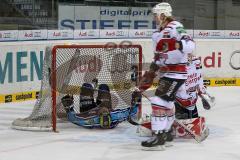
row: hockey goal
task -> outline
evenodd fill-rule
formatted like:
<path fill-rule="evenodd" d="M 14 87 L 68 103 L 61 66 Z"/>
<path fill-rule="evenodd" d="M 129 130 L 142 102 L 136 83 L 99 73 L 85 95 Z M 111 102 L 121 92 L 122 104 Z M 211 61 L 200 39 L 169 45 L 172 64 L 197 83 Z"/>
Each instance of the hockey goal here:
<path fill-rule="evenodd" d="M 142 49 L 140 45 L 116 46 L 113 48 L 108 48 L 103 45 L 59 45 L 46 48 L 42 74 L 41 89 L 38 97 L 32 112 L 27 118 L 19 118 L 13 121 L 11 128 L 23 130 L 56 131 L 58 122 L 66 120 L 66 113 L 61 103 L 61 98 L 68 93 L 74 96 L 74 103 L 75 111 L 79 111 L 80 104 L 79 103 L 79 96 L 82 84 L 87 82 L 90 83 L 94 80 L 98 79 L 98 84 L 106 84 L 110 86 L 112 101 L 112 106 L 115 108 L 122 108 L 129 107 L 131 103 L 131 98 L 132 90 L 137 84 L 141 76 L 142 62 Z"/>

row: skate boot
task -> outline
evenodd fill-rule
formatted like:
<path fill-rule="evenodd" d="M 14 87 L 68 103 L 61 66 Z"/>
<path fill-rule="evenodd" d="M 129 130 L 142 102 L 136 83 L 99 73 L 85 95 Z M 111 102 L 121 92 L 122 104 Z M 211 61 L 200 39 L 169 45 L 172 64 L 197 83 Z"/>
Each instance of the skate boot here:
<path fill-rule="evenodd" d="M 153 138 L 152 136 L 149 140 L 145 141 L 142 142 L 141 145 L 143 148 L 143 150 L 164 150 L 164 145 L 166 141 L 167 137 L 166 133 L 164 132 L 160 132 L 162 133 L 154 134 L 153 133 Z"/>
<path fill-rule="evenodd" d="M 165 145 L 166 147 L 170 147 L 173 146 L 173 140 L 174 138 L 172 134 L 172 130 L 165 132 L 166 136 L 166 141 Z"/>

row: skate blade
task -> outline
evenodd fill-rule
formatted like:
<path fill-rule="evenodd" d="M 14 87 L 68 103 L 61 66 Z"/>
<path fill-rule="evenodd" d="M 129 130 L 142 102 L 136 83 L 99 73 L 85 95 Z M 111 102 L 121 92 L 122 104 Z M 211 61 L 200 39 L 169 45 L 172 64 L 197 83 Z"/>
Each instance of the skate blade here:
<path fill-rule="evenodd" d="M 147 151 L 164 151 L 165 150 L 165 146 L 161 145 L 157 145 L 159 146 L 151 147 L 142 147 L 142 150 Z"/>

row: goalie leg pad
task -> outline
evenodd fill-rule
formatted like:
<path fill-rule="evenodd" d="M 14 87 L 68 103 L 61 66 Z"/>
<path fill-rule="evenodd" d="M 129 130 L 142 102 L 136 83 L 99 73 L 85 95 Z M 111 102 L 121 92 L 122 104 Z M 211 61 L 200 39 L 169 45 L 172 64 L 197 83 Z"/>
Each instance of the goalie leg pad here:
<path fill-rule="evenodd" d="M 101 107 L 105 107 L 109 109 L 110 110 L 112 110 L 112 103 L 110 90 L 108 85 L 106 84 L 102 84 L 100 85 L 99 86 L 97 100 L 97 105 Z"/>
<path fill-rule="evenodd" d="M 92 85 L 88 83 L 84 83 L 81 88 L 80 99 L 80 112 L 85 112 L 90 110 L 96 107 L 96 105 L 94 101 L 93 94 L 94 94 L 94 90 Z"/>
<path fill-rule="evenodd" d="M 206 127 L 205 118 L 203 117 L 199 117 L 197 118 L 188 119 L 182 120 L 177 120 L 179 121 L 192 131 L 193 133 L 200 137 L 203 137 L 205 138 L 209 135 L 206 135 L 206 131 L 210 130 Z M 192 136 L 181 126 L 177 123 L 174 123 L 173 127 L 174 129 L 174 133 L 176 137 L 187 138 L 191 138 Z"/>

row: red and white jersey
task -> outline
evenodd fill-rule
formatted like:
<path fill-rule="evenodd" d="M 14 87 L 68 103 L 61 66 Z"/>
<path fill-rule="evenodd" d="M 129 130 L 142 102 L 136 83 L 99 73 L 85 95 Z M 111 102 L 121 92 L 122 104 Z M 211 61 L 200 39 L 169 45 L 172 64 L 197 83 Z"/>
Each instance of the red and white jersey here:
<path fill-rule="evenodd" d="M 190 37 L 186 33 L 181 23 L 176 21 L 173 21 L 169 23 L 168 22 L 167 26 L 159 31 L 154 32 L 152 36 L 153 43 L 154 53 L 159 53 L 160 57 L 155 55 L 153 61 L 160 66 L 160 75 L 166 77 L 177 79 L 187 79 L 187 70 L 186 66 L 188 61 L 188 55 L 192 53 L 195 47 L 195 44 Z M 177 41 L 181 41 L 181 50 L 175 48 L 175 45 Z"/>
<path fill-rule="evenodd" d="M 197 59 L 193 59 L 191 63 L 187 66 L 188 73 L 188 77 L 184 84 L 184 85 L 181 86 L 176 94 L 176 102 L 180 104 L 181 106 L 190 110 L 193 110 L 195 107 L 197 100 L 199 92 L 206 93 L 205 88 L 203 84 L 203 80 L 201 70 L 201 64 L 200 60 L 196 58 Z"/>

